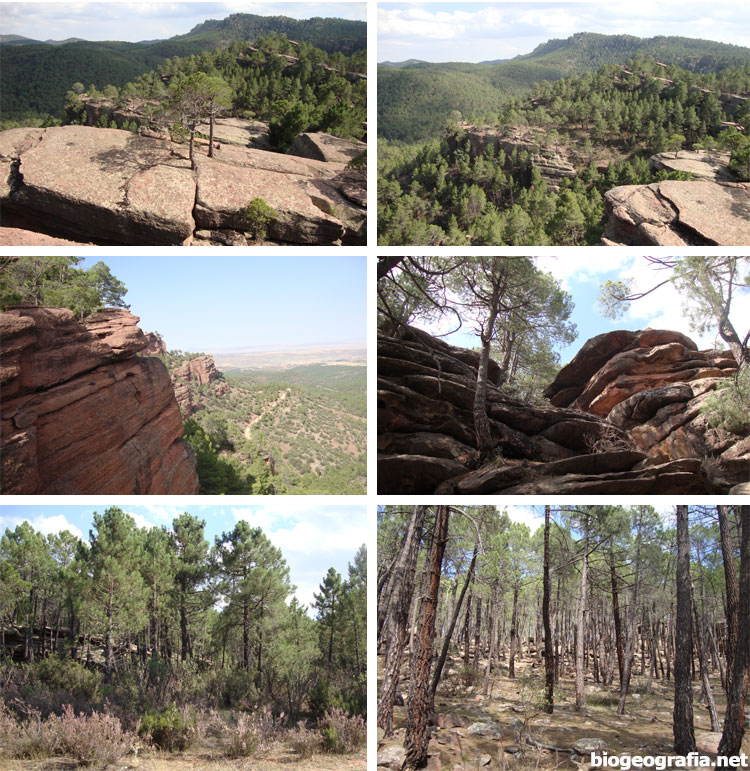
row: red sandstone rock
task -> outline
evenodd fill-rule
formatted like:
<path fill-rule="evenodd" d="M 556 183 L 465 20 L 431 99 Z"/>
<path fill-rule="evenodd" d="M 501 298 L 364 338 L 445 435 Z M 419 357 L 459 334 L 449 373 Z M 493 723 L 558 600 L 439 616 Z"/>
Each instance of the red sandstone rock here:
<path fill-rule="evenodd" d="M 76 321 L 72 312 L 63 309 L 19 308 L 0 315 L 3 367 L 1 384 L 2 494 L 195 494 L 199 489 L 192 450 L 181 441 L 182 423 L 166 368 L 160 360 L 134 355 L 148 344 L 133 315 L 122 309 L 104 309 L 83 322 Z"/>
<path fill-rule="evenodd" d="M 146 347 L 141 351 L 142 355 L 151 356 L 159 356 L 167 354 L 167 349 L 163 339 L 159 338 L 155 333 L 150 332 L 145 335 L 148 342 Z"/>

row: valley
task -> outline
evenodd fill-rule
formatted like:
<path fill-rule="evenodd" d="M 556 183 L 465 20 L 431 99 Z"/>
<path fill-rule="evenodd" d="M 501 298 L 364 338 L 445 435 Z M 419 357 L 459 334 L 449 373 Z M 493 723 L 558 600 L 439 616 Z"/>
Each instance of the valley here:
<path fill-rule="evenodd" d="M 380 245 L 739 245 L 750 238 L 750 138 L 750 49 L 705 41 L 665 37 L 642 40 L 631 36 L 579 33 L 565 40 L 549 41 L 530 54 L 506 61 L 473 64 L 412 62 L 379 67 L 378 237 Z"/>
<path fill-rule="evenodd" d="M 212 357 L 203 355 L 188 359 L 181 353 L 161 357 L 171 373 L 179 406 L 185 419 L 188 441 L 197 452 L 201 493 L 225 492 L 267 494 L 364 494 L 366 486 L 366 367 L 337 364 L 303 364 L 280 370 L 230 370 L 226 374 L 216 369 Z M 191 362 L 198 366 L 186 367 Z"/>

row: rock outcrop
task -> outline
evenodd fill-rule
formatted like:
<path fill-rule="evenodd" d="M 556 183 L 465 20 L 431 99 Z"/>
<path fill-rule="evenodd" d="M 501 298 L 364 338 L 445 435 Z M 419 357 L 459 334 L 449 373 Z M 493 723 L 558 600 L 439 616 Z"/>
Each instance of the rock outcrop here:
<path fill-rule="evenodd" d="M 215 394 L 221 396 L 229 391 L 229 384 L 224 380 L 221 372 L 217 370 L 212 356 L 203 354 L 187 360 L 172 369 L 170 374 L 174 389 L 176 399 L 183 417 L 189 417 L 204 407 L 199 398 L 195 400 L 192 385 L 194 384 L 199 386 L 214 383 L 213 390 Z"/>
<path fill-rule="evenodd" d="M 572 361 L 559 372 L 555 380 L 544 392 L 552 404 L 582 410 L 605 417 L 612 425 L 627 432 L 633 447 L 655 459 L 702 459 L 715 480 L 714 487 L 733 487 L 750 479 L 750 437 L 737 435 L 710 426 L 700 410 L 709 394 L 726 378 L 736 374 L 737 364 L 730 351 L 699 351 L 693 341 L 680 333 L 650 329 L 639 332 L 615 331 L 590 339 Z"/>
<path fill-rule="evenodd" d="M 736 177 L 730 170 L 728 166 L 730 153 L 711 153 L 703 151 L 690 151 L 684 150 L 673 153 L 663 153 L 652 156 L 649 160 L 649 167 L 652 172 L 664 171 L 669 172 L 674 172 L 678 171 L 688 173 L 695 179 L 700 179 L 718 182 L 727 182 L 736 181 Z"/>
<path fill-rule="evenodd" d="M 146 347 L 141 351 L 141 355 L 150 356 L 161 356 L 167 354 L 167 349 L 163 339 L 153 332 L 145 333 L 145 336 L 147 343 Z"/>
<path fill-rule="evenodd" d="M 715 182 L 707 180 L 685 181 L 668 180 L 647 185 L 630 185 L 617 187 L 605 193 L 605 206 L 609 219 L 602 241 L 607 245 L 708 246 L 722 245 L 727 246 L 750 244 L 750 183 Z"/>
<path fill-rule="evenodd" d="M 0 314 L 2 363 L 0 370 L 2 461 L 2 494 L 197 494 L 198 483 L 193 452 L 182 440 L 182 422 L 166 367 L 159 359 L 137 356 L 149 343 L 137 325 L 138 318 L 123 309 L 104 309 L 79 322 L 68 309 L 22 307 Z"/>
<path fill-rule="evenodd" d="M 496 150 L 501 149 L 508 155 L 515 150 L 519 152 L 526 151 L 530 153 L 532 165 L 538 169 L 550 189 L 557 190 L 563 178 L 573 179 L 577 174 L 577 167 L 588 163 L 588 158 L 582 154 L 578 154 L 574 147 L 556 143 L 547 147 L 541 146 L 537 137 L 532 130 L 522 127 L 510 129 L 505 133 L 494 127 L 476 127 L 464 124 L 465 133 L 460 136 L 460 142 L 469 141 L 469 153 L 472 158 L 481 156 L 490 145 Z M 456 137 L 449 137 L 449 142 L 456 142 Z"/>
<path fill-rule="evenodd" d="M 323 162 L 233 145 L 222 145 L 211 159 L 198 149 L 196 171 L 191 170 L 187 147 L 156 136 L 83 126 L 14 129 L 0 133 L 0 202 L 4 224 L 75 241 L 120 245 L 245 244 L 252 241 L 253 226 L 244 211 L 254 198 L 261 198 L 276 212 L 266 230 L 271 242 L 320 245 L 365 243 L 366 209 L 360 204 L 365 175 L 351 173 L 343 162 Z"/>
<path fill-rule="evenodd" d="M 479 466 L 472 411 L 479 354 L 449 345 L 409 327 L 401 338 L 378 336 L 378 491 L 382 494 L 400 493 L 489 494 L 649 494 L 726 492 L 750 477 L 750 440 L 708 427 L 699 411 L 706 394 L 722 379 L 736 371 L 736 364 L 727 352 L 702 351 L 686 336 L 671 331 L 614 332 L 591 339 L 548 389 L 551 406 L 525 404 L 497 387 L 500 372 L 495 363 L 489 374 L 488 413 L 497 459 Z"/>

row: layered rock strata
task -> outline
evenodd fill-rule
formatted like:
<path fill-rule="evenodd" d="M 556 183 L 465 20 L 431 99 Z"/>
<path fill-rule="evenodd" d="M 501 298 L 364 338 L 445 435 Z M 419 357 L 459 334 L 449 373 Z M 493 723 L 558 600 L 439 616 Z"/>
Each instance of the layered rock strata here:
<path fill-rule="evenodd" d="M 122 309 L 104 309 L 79 322 L 70 310 L 23 307 L 0 314 L 2 363 L 0 370 L 2 477 L 0 489 L 3 494 L 197 494 L 198 482 L 193 453 L 182 440 L 182 421 L 165 365 L 157 359 L 135 355 L 149 344 L 137 324 L 138 318 Z"/>
<path fill-rule="evenodd" d="M 717 182 L 704 179 L 693 181 L 680 181 L 668 180 L 647 185 L 630 185 L 617 187 L 605 193 L 605 206 L 609 220 L 601 242 L 608 245 L 706 246 L 725 245 L 730 246 L 750 243 L 750 183 Z"/>
<path fill-rule="evenodd" d="M 256 198 L 262 198 L 276 213 L 267 226 L 267 237 L 274 242 L 323 245 L 365 243 L 366 211 L 355 191 L 364 187 L 364 178 L 349 171 L 344 162 L 324 162 L 232 145 L 222 145 L 211 159 L 201 150 L 196 151 L 196 171 L 191 170 L 187 147 L 156 136 L 83 126 L 18 129 L 0 133 L 0 202 L 3 224 L 66 239 L 104 244 L 147 245 L 179 245 L 222 243 L 246 244 L 252 238 L 253 226 L 244 209 Z"/>
<path fill-rule="evenodd" d="M 499 369 L 493 362 L 488 389 L 488 415 L 498 458 L 479 467 L 472 411 L 479 354 L 449 345 L 418 330 L 407 328 L 402 338 L 378 337 L 378 489 L 380 493 L 511 494 L 645 494 L 728 492 L 746 473 L 747 440 L 725 432 L 709 429 L 699 411 L 701 399 L 719 380 L 735 372 L 735 362 L 726 352 L 700 352 L 689 338 L 670 331 L 617 332 L 591 339 L 548 389 L 551 406 L 525 404 L 496 386 L 501 380 Z"/>

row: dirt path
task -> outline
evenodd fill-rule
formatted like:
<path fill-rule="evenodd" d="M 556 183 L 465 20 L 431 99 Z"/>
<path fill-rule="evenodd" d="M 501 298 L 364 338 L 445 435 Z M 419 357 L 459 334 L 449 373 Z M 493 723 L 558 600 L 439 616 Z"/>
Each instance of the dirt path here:
<path fill-rule="evenodd" d="M 252 426 L 259 422 L 266 413 L 276 408 L 279 403 L 286 399 L 289 394 L 289 390 L 282 390 L 278 398 L 268 405 L 260 414 L 253 417 L 246 426 L 243 433 L 246 440 L 251 440 L 251 431 Z"/>

